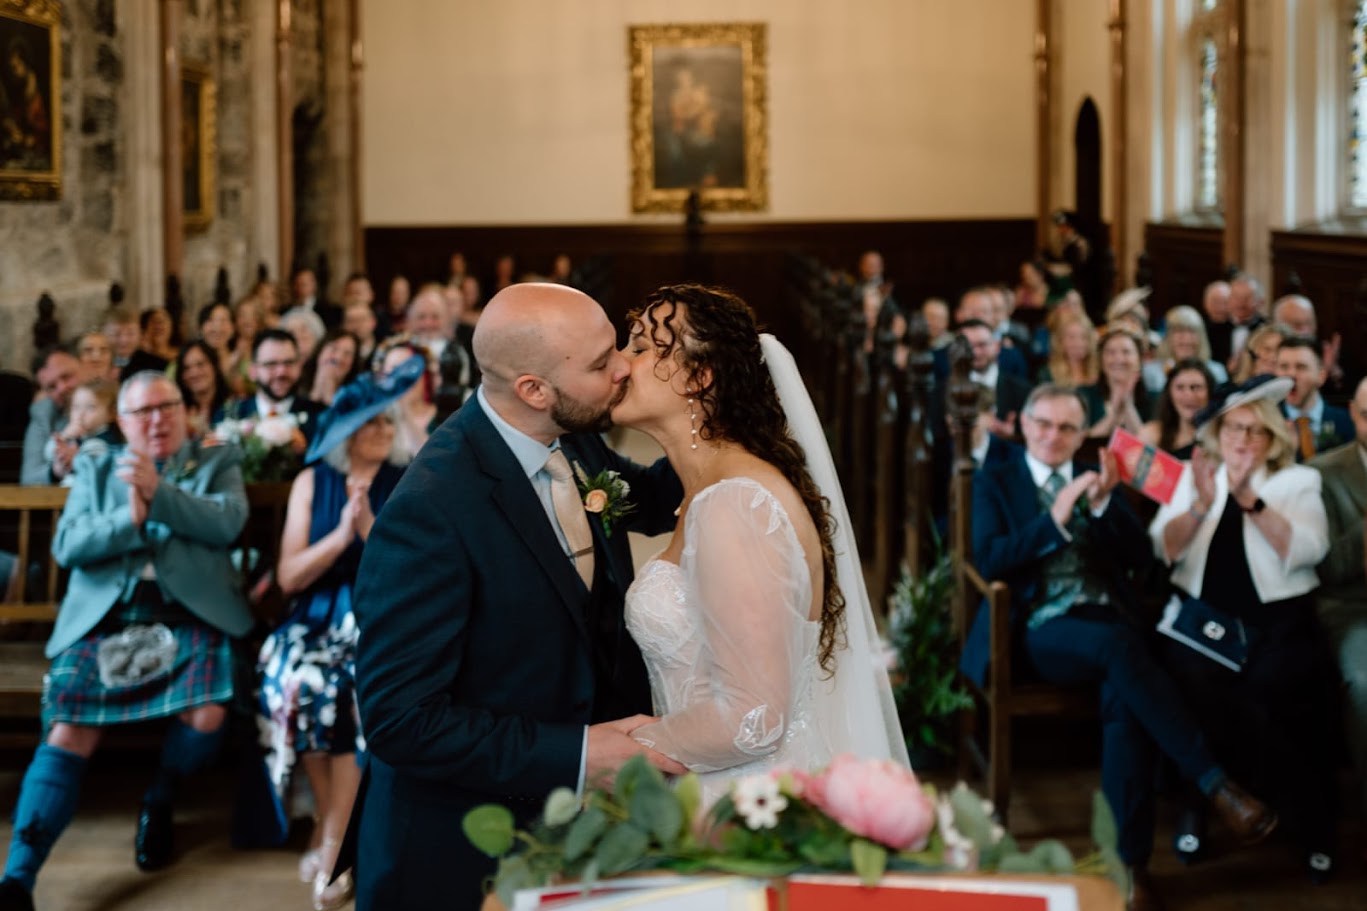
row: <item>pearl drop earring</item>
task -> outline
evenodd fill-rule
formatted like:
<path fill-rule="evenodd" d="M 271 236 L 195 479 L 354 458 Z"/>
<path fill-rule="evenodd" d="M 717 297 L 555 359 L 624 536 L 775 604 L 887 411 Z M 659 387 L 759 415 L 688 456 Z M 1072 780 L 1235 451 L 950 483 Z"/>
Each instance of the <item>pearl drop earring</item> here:
<path fill-rule="evenodd" d="M 696 450 L 698 447 L 697 443 L 698 431 L 696 424 L 696 414 L 694 408 L 695 400 L 689 397 L 688 401 L 692 438 L 691 449 Z"/>

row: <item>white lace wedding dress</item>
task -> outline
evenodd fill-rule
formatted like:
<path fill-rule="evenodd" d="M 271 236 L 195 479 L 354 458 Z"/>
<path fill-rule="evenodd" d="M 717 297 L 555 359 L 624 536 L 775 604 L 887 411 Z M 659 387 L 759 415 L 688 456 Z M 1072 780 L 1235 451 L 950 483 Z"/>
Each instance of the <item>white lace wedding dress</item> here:
<path fill-rule="evenodd" d="M 694 496 L 683 525 L 685 544 L 679 564 L 657 558 L 644 565 L 626 596 L 626 624 L 641 649 L 650 678 L 655 711 L 661 720 L 637 730 L 635 738 L 676 759 L 702 775 L 705 808 L 725 792 L 730 779 L 785 764 L 805 769 L 825 766 L 845 744 L 832 741 L 838 733 L 817 722 L 813 699 L 819 687 L 831 688 L 817 660 L 821 624 L 807 619 L 813 596 L 812 579 L 793 525 L 782 504 L 760 482 L 732 477 L 704 489 Z"/>

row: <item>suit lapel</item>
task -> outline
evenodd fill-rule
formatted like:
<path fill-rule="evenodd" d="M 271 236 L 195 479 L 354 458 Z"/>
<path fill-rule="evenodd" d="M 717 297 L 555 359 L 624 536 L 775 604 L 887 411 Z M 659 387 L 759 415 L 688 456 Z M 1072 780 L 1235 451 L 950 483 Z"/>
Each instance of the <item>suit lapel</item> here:
<path fill-rule="evenodd" d="M 1012 514 L 1024 525 L 1040 513 L 1038 493 L 1023 454 L 1012 460 L 1006 486 Z"/>
<path fill-rule="evenodd" d="M 457 413 L 479 461 L 481 469 L 494 480 L 491 497 L 532 556 L 547 575 L 573 619 L 580 634 L 591 641 L 579 606 L 583 599 L 583 584 L 562 549 L 528 477 L 479 404 L 474 403 Z"/>

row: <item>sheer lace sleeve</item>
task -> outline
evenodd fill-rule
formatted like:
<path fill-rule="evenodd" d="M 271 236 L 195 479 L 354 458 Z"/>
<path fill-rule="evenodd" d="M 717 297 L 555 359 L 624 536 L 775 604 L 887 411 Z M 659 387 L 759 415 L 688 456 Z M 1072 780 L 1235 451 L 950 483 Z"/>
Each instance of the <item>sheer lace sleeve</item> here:
<path fill-rule="evenodd" d="M 689 603 L 696 613 L 703 641 L 688 682 L 691 692 L 686 707 L 636 731 L 636 738 L 699 772 L 717 771 L 768 755 L 780 747 L 792 718 L 792 707 L 805 679 L 813 674 L 807 656 L 813 649 L 815 625 L 806 621 L 812 595 L 810 574 L 793 526 L 782 506 L 763 486 L 749 479 L 730 479 L 703 491 L 690 507 L 684 530 L 687 540 L 680 563 Z"/>

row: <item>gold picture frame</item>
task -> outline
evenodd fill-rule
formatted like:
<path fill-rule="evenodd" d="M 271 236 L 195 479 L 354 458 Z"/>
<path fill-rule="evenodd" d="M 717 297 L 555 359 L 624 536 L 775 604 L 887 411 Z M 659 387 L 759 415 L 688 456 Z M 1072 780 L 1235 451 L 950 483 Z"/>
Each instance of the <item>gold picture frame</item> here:
<path fill-rule="evenodd" d="M 760 211 L 768 208 L 767 33 L 765 23 L 634 25 L 628 28 L 631 83 L 632 212 L 683 212 L 689 193 L 698 191 L 702 208 L 715 211 Z"/>
<path fill-rule="evenodd" d="M 205 230 L 213 220 L 216 182 L 216 86 L 207 67 L 184 63 L 181 68 L 182 204 L 182 220 L 186 230 Z"/>
<path fill-rule="evenodd" d="M 61 198 L 62 169 L 61 62 L 61 4 L 55 0 L 0 0 L 0 200 L 20 201 L 53 200 Z"/>

